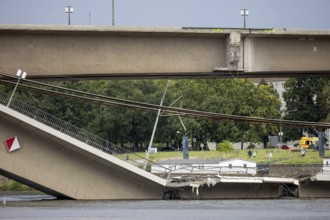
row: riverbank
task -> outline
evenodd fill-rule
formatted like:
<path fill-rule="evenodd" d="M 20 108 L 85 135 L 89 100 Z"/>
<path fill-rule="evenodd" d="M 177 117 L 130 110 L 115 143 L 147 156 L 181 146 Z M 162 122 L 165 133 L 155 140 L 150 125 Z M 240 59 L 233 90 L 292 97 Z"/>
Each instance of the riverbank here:
<path fill-rule="evenodd" d="M 251 149 L 252 152 L 256 151 L 256 156 L 249 157 L 248 150 L 235 150 L 230 152 L 208 151 L 189 151 L 189 159 L 231 159 L 235 158 L 257 162 L 255 163 L 259 164 L 315 164 L 323 164 L 323 159 L 319 157 L 319 152 L 314 150 L 308 149 L 304 157 L 302 157 L 299 150 L 290 151 L 292 150 L 284 150 L 275 148 L 273 149 Z M 150 159 L 156 162 L 158 162 L 170 159 L 183 159 L 183 151 L 173 151 L 171 152 L 161 152 L 155 153 L 150 155 Z M 145 153 L 139 153 L 140 157 L 145 157 Z M 272 153 L 272 157 L 268 158 L 270 153 Z M 326 156 L 330 153 L 327 149 Z"/>
<path fill-rule="evenodd" d="M 19 192 L 28 191 L 35 191 L 34 189 L 30 187 L 16 181 L 8 179 L 8 178 L 1 176 L 0 177 L 0 190 L 1 192 L 12 191 L 21 191 Z"/>

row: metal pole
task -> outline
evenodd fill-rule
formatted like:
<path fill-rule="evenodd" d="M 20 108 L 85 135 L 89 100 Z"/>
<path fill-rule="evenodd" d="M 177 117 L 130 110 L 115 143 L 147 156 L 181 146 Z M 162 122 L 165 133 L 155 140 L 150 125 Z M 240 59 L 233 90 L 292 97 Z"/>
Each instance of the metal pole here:
<path fill-rule="evenodd" d="M 325 151 L 324 147 L 325 141 L 325 134 L 323 130 L 321 129 L 319 129 L 318 132 L 318 143 L 319 155 L 320 157 L 324 157 L 325 155 Z"/>
<path fill-rule="evenodd" d="M 246 20 L 245 9 L 244 12 L 244 30 L 246 27 Z"/>
<path fill-rule="evenodd" d="M 71 21 L 70 17 L 71 11 L 71 6 L 68 6 L 68 25 L 71 25 Z"/>
<path fill-rule="evenodd" d="M 73 7 L 71 6 L 66 6 L 65 8 L 65 12 L 68 13 L 68 25 L 71 25 L 71 20 L 70 16 L 72 16 L 69 14 L 73 13 Z"/>
<path fill-rule="evenodd" d="M 246 16 L 248 16 L 249 12 L 248 13 L 248 9 L 241 9 L 241 16 L 245 17 L 244 18 L 244 30 L 246 27 Z"/>
<path fill-rule="evenodd" d="M 161 109 L 159 107 L 157 115 L 153 129 L 150 141 L 148 147 L 148 149 L 146 155 L 146 159 L 149 160 L 150 150 L 151 149 L 154 137 L 158 122 L 158 120 L 160 116 Z M 168 86 L 170 81 L 168 80 L 164 91 L 163 96 L 161 100 L 160 105 L 161 106 L 163 105 L 163 101 L 164 101 Z M 147 165 L 146 163 L 145 166 Z"/>
<path fill-rule="evenodd" d="M 184 133 L 183 138 L 182 144 L 183 148 L 183 159 L 189 159 L 189 147 L 188 138 Z"/>
<path fill-rule="evenodd" d="M 21 79 L 21 78 L 20 76 L 14 88 L 13 93 L 12 93 L 10 98 L 7 104 L 7 106 L 8 108 L 13 98 L 15 92 Z"/>
<path fill-rule="evenodd" d="M 112 0 L 112 26 L 115 26 L 115 0 Z"/>

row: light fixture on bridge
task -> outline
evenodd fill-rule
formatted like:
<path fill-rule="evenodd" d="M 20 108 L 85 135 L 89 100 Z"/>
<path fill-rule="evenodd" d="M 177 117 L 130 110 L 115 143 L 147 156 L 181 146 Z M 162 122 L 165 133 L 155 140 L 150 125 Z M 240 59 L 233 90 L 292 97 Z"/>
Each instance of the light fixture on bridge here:
<path fill-rule="evenodd" d="M 246 28 L 246 16 L 250 15 L 249 14 L 249 13 L 248 9 L 241 9 L 241 13 L 240 11 L 242 17 L 243 15 L 244 17 L 244 28 Z"/>
<path fill-rule="evenodd" d="M 7 104 L 7 106 L 8 108 L 13 98 L 15 92 L 21 79 L 25 79 L 27 75 L 27 73 L 22 71 L 21 69 L 18 69 L 17 73 L 16 74 L 17 78 L 18 76 L 18 80 L 13 91 L 13 93 L 12 93 L 10 98 Z"/>
<path fill-rule="evenodd" d="M 70 14 L 74 12 L 74 10 L 72 6 L 66 6 L 65 9 L 65 13 L 68 13 L 68 25 L 72 24 L 71 23 L 70 18 Z"/>
<path fill-rule="evenodd" d="M 112 26 L 115 26 L 115 0 L 112 0 Z"/>

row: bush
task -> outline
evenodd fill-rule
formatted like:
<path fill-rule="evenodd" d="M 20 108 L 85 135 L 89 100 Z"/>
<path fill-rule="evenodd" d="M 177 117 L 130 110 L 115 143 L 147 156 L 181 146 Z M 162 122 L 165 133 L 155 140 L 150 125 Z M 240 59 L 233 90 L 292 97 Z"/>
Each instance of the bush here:
<path fill-rule="evenodd" d="M 250 144 L 247 148 L 248 149 L 255 149 L 256 146 L 254 144 Z"/>
<path fill-rule="evenodd" d="M 33 189 L 25 185 L 15 181 L 11 180 L 7 181 L 9 182 L 1 183 L 0 186 L 0 191 L 29 191 L 33 190 Z"/>
<path fill-rule="evenodd" d="M 227 153 L 233 151 L 233 144 L 232 146 L 231 142 L 225 140 L 225 141 L 220 142 L 217 146 L 217 149 L 218 151 Z"/>

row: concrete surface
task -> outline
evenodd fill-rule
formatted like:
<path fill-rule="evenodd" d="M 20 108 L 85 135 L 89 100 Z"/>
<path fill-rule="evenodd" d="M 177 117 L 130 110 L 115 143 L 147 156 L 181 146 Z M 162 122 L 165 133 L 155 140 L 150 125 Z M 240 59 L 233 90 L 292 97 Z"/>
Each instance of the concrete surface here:
<path fill-rule="evenodd" d="M 200 78 L 229 77 L 234 74 L 244 77 L 244 72 L 247 76 L 257 77 L 251 74 L 267 73 L 261 77 L 270 76 L 288 77 L 292 74 L 320 74 L 325 75 L 330 74 L 330 30 L 250 29 L 194 28 L 159 28 L 91 26 L 22 25 L 0 25 L 0 73 L 14 75 L 19 67 L 28 73 L 28 78 L 61 78 L 65 77 L 90 78 L 108 77 L 113 78 Z"/>

